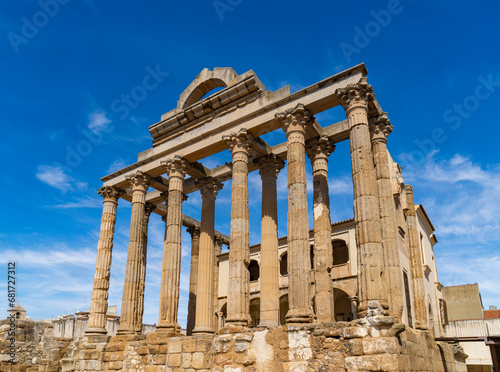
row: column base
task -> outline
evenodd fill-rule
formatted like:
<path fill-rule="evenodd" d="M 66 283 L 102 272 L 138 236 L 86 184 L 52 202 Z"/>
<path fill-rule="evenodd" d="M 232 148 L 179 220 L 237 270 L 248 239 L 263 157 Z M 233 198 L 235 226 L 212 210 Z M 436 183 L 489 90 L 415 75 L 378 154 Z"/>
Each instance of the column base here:
<path fill-rule="evenodd" d="M 213 327 L 203 326 L 197 326 L 193 329 L 192 334 L 195 335 L 208 335 L 216 333 Z"/>
<path fill-rule="evenodd" d="M 107 335 L 107 331 L 105 328 L 99 327 L 90 327 L 85 331 L 85 335 L 88 336 L 92 336 Z"/>
<path fill-rule="evenodd" d="M 157 327 L 156 332 L 161 333 L 179 333 L 181 329 L 180 325 L 178 323 L 175 323 L 171 324 L 165 324 L 157 325 Z"/>
<path fill-rule="evenodd" d="M 279 321 L 277 320 L 261 320 L 259 324 L 258 323 L 258 327 L 267 327 L 265 328 L 278 327 L 279 325 Z"/>
<path fill-rule="evenodd" d="M 312 310 L 306 309 L 308 310 L 300 309 L 292 309 L 294 310 L 289 310 L 285 317 L 286 321 L 287 324 L 292 323 L 312 323 L 314 319 L 314 317 L 311 311 Z"/>

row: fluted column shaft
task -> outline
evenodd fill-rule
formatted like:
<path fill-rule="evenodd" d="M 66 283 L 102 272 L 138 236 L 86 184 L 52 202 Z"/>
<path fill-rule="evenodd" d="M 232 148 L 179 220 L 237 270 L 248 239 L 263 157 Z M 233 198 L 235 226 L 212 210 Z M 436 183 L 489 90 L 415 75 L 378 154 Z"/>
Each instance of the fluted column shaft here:
<path fill-rule="evenodd" d="M 413 188 L 409 185 L 405 185 L 404 188 L 408 208 L 406 212 L 406 218 L 408 233 L 408 245 L 410 257 L 410 264 L 412 283 L 415 317 L 415 324 L 417 328 L 427 329 L 427 316 L 425 300 L 425 295 L 423 271 L 423 266 L 420 245 L 420 241 L 417 226 L 416 210 L 414 200 Z"/>
<path fill-rule="evenodd" d="M 144 227 L 145 199 L 149 182 L 146 176 L 139 171 L 129 178 L 132 188 L 132 210 L 130 227 L 128 251 L 121 310 L 120 325 L 117 334 L 140 334 L 142 330 L 142 319 L 139 318 L 141 299 L 141 268 L 143 260 L 144 240 Z"/>
<path fill-rule="evenodd" d="M 202 209 L 201 222 L 200 245 L 196 299 L 196 317 L 194 333 L 199 334 L 211 334 L 215 332 L 213 321 L 214 299 L 214 264 L 215 260 L 214 247 L 214 234 L 215 202 L 217 193 L 222 188 L 222 184 L 218 181 L 212 178 L 208 178 L 196 182 L 199 186 L 202 197 Z"/>
<path fill-rule="evenodd" d="M 178 332 L 180 327 L 177 321 L 178 311 L 181 257 L 182 251 L 181 245 L 182 239 L 182 218 L 183 186 L 186 165 L 185 160 L 177 156 L 175 158 L 161 163 L 165 168 L 168 175 L 169 181 L 166 235 L 166 239 L 164 243 L 163 253 L 160 298 L 159 320 L 157 328 L 158 332 Z"/>
<path fill-rule="evenodd" d="M 137 333 L 142 334 L 142 329 L 143 323 L 142 323 L 144 311 L 144 304 L 145 282 L 146 278 L 147 256 L 148 230 L 150 216 L 155 207 L 153 204 L 145 203 L 145 210 L 143 220 L 143 248 L 140 254 L 140 273 L 139 296 L 139 303 L 137 317 L 138 330 Z"/>
<path fill-rule="evenodd" d="M 261 295 L 260 302 L 260 326 L 264 326 L 271 327 L 279 325 L 279 264 L 278 241 L 277 214 L 277 178 L 279 171 L 284 167 L 284 161 L 272 154 L 260 160 L 260 173 L 262 181 L 262 208 L 261 231 L 261 266 L 260 291 Z"/>
<path fill-rule="evenodd" d="M 191 255 L 190 276 L 189 293 L 188 308 L 188 312 L 186 332 L 187 336 L 191 335 L 195 325 L 196 309 L 196 296 L 198 273 L 199 252 L 200 240 L 200 229 L 196 227 L 191 227 L 187 229 L 191 236 Z"/>
<path fill-rule="evenodd" d="M 356 84 L 351 84 L 344 88 L 337 90 L 337 95 L 346 112 L 349 124 L 352 173 L 354 196 L 354 213 L 356 224 L 355 234 L 358 247 L 359 277 L 359 302 L 358 311 L 361 316 L 365 316 L 368 306 L 388 309 L 387 298 L 386 281 L 383 262 L 384 258 L 382 244 L 378 194 L 368 122 L 368 102 L 374 98 L 371 85 L 367 84 L 364 77 L 361 82 Z"/>
<path fill-rule="evenodd" d="M 297 323 L 312 322 L 313 315 L 310 303 L 310 273 L 311 269 L 310 258 L 307 197 L 307 186 L 305 160 L 305 127 L 315 121 L 310 112 L 300 103 L 297 107 L 276 116 L 281 122 L 287 138 L 287 166 L 288 203 L 287 226 L 288 236 L 287 240 L 288 246 L 289 300 L 289 310 L 286 316 L 287 323 Z"/>
<path fill-rule="evenodd" d="M 384 263 L 388 286 L 389 315 L 394 317 L 396 322 L 401 321 L 404 303 L 403 280 L 400 266 L 398 240 L 398 229 L 396 219 L 396 211 L 392 187 L 391 176 L 391 166 L 389 163 L 389 154 L 387 148 L 387 137 L 392 131 L 392 125 L 385 114 L 379 117 L 371 119 L 370 125 L 378 194 L 380 217 L 382 240 L 382 244 L 384 252 Z"/>
<path fill-rule="evenodd" d="M 313 199 L 314 239 L 314 263 L 315 285 L 315 295 L 316 315 L 318 323 L 335 321 L 333 287 L 333 283 L 330 274 L 331 269 L 333 265 L 333 252 L 331 240 L 331 228 L 330 205 L 328 179 L 328 156 L 334 151 L 335 147 L 331 141 L 325 136 L 310 140 L 307 144 L 307 154 L 311 162 L 313 170 L 313 186 L 314 190 Z"/>
<path fill-rule="evenodd" d="M 214 327 L 217 332 L 218 330 L 218 320 L 217 313 L 219 310 L 218 306 L 219 274 L 219 260 L 218 255 L 222 254 L 221 253 L 222 247 L 222 240 L 216 237 L 214 248 L 215 252 L 214 253 L 215 257 L 214 262 L 214 302 L 213 321 Z"/>
<path fill-rule="evenodd" d="M 97 250 L 96 265 L 91 301 L 89 321 L 86 334 L 106 335 L 106 327 L 107 316 L 106 318 L 108 303 L 108 295 L 114 233 L 118 200 L 120 193 L 116 188 L 107 186 L 98 190 L 98 193 L 104 198 L 100 232 Z"/>
<path fill-rule="evenodd" d="M 251 135 L 242 130 L 238 133 L 224 138 L 230 148 L 232 156 L 232 178 L 231 201 L 231 217 L 229 263 L 229 280 L 227 314 L 227 325 L 236 327 L 240 326 L 245 327 L 249 325 L 251 321 L 249 309 L 249 272 L 247 268 L 249 264 L 250 257 L 249 248 L 250 243 L 249 234 L 248 178 L 249 142 Z"/>

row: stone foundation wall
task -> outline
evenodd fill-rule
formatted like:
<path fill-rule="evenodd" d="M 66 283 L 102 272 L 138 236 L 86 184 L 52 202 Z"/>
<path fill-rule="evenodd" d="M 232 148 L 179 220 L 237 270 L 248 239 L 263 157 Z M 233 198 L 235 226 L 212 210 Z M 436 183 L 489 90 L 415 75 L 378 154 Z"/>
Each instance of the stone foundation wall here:
<path fill-rule="evenodd" d="M 464 354 L 456 346 L 445 343 L 436 343 L 428 332 L 406 329 L 402 323 L 386 329 L 354 321 L 349 323 L 342 322 L 301 326 L 285 326 L 267 329 L 254 329 L 244 332 L 225 329 L 221 334 L 213 336 L 189 336 L 169 337 L 156 333 L 149 333 L 146 338 L 135 336 L 95 336 L 74 340 L 56 338 L 45 344 L 37 366 L 15 365 L 5 362 L 0 363 L 0 370 L 9 372 L 26 371 L 50 372 L 55 371 L 104 371 L 193 372 L 286 371 L 421 371 L 456 372 L 466 371 Z"/>

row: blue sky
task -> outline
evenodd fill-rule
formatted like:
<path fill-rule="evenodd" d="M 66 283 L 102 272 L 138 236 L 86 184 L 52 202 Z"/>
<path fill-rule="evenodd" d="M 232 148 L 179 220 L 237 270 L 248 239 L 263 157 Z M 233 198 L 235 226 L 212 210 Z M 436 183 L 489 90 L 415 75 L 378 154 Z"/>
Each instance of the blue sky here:
<path fill-rule="evenodd" d="M 160 115 L 174 108 L 180 94 L 203 68 L 232 67 L 240 74 L 252 68 L 269 91 L 290 85 L 292 92 L 364 61 L 377 98 L 395 126 L 388 145 L 393 157 L 404 167 L 405 181 L 414 186 L 417 203 L 423 203 L 435 226 L 439 242 L 435 249 L 440 280 L 445 286 L 478 282 L 485 306 L 500 305 L 497 276 L 500 265 L 500 176 L 498 108 L 500 104 L 500 75 L 498 39 L 500 2 L 479 0 L 473 4 L 446 0 L 437 2 L 409 0 L 339 2 L 321 1 L 275 3 L 243 0 L 199 1 L 195 2 L 59 0 L 7 2 L 0 4 L 0 92 L 2 115 L 0 155 L 3 160 L 0 256 L 5 271 L 10 260 L 17 263 L 17 298 L 34 320 L 89 309 L 101 212 L 101 199 L 94 191 L 101 186 L 100 177 L 136 161 L 137 153 L 151 147 L 148 126 L 160 120 Z M 332 221 L 353 217 L 348 143 L 340 143 L 330 159 Z M 145 323 L 157 323 L 163 226 L 159 216 L 150 221 Z M 118 208 L 109 305 L 121 305 L 131 205 L 124 201 Z M 189 270 L 189 236 L 184 232 L 179 322 L 185 324 Z M 230 185 L 227 181 L 218 198 L 216 228 L 229 236 L 229 223 L 224 218 L 230 204 Z M 286 235 L 286 171 L 279 178 L 279 235 Z M 260 233 L 260 197 L 251 204 L 251 242 L 258 243 Z M 191 194 L 183 211 L 199 220 L 201 202 L 198 194 Z M 342 109 L 335 109 L 317 116 L 322 127 L 344 118 Z M 211 167 L 229 160 L 227 151 L 202 163 Z M 261 186 L 257 173 L 250 175 L 250 193 L 257 196 Z M 263 137 L 273 145 L 285 140 L 283 132 Z M 151 75 L 147 89 L 140 89 L 147 75 Z"/>

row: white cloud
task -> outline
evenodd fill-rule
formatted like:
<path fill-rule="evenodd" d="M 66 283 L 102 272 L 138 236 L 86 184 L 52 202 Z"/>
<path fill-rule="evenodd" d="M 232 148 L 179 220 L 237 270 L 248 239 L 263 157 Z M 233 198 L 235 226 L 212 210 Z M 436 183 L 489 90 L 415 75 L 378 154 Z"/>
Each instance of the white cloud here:
<path fill-rule="evenodd" d="M 107 127 L 111 122 L 111 120 L 107 118 L 106 113 L 106 112 L 101 110 L 97 110 L 93 112 L 89 115 L 89 117 L 88 128 L 94 132 L 96 133 L 101 131 Z"/>
<path fill-rule="evenodd" d="M 127 165 L 124 160 L 120 158 L 113 161 L 113 162 L 109 167 L 107 171 L 108 174 L 110 174 L 115 172 L 127 166 Z"/>
<path fill-rule="evenodd" d="M 404 173 L 405 180 L 416 185 L 415 193 L 419 194 L 419 190 L 426 190 L 426 195 L 433 195 L 426 200 L 425 206 L 430 213 L 438 233 L 442 235 L 469 236 L 474 236 L 478 239 L 485 240 L 500 240 L 500 223 L 498 219 L 500 215 L 500 204 L 494 201 L 500 200 L 500 165 L 485 167 L 475 163 L 469 158 L 456 153 L 451 159 L 439 161 L 433 158 L 435 154 L 427 157 L 423 166 L 418 169 L 411 166 Z"/>
<path fill-rule="evenodd" d="M 90 197 L 88 196 L 84 198 L 76 198 L 76 200 L 59 204 L 52 206 L 55 208 L 63 209 L 78 208 L 102 208 L 102 199 L 97 197 Z"/>
<path fill-rule="evenodd" d="M 55 188 L 65 192 L 73 190 L 73 185 L 74 179 L 70 176 L 64 172 L 62 168 L 57 166 L 41 165 L 37 168 L 36 178 L 45 183 Z"/>
<path fill-rule="evenodd" d="M 413 185 L 417 203 L 422 203 L 434 224 L 439 241 L 435 248 L 435 252 L 440 280 L 444 285 L 454 285 L 478 283 L 482 296 L 484 305 L 500 304 L 496 274 L 500 265 L 500 256 L 498 249 L 500 242 L 500 202 L 500 165 L 496 164 L 486 166 L 476 163 L 469 157 L 457 154 L 448 159 L 436 160 L 437 152 L 426 157 L 424 164 L 419 167 L 408 166 L 404 173 L 405 182 Z M 424 195 L 427 197 L 419 200 L 419 195 Z"/>

